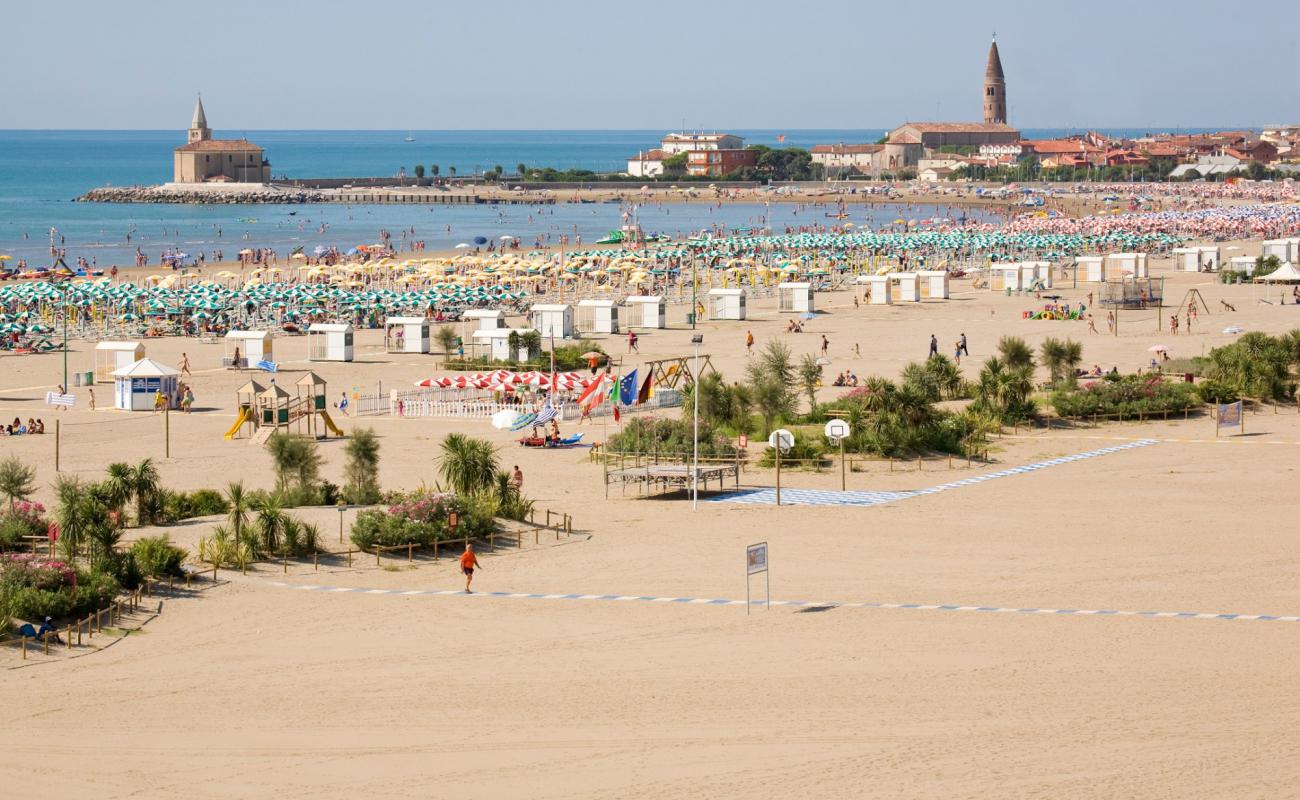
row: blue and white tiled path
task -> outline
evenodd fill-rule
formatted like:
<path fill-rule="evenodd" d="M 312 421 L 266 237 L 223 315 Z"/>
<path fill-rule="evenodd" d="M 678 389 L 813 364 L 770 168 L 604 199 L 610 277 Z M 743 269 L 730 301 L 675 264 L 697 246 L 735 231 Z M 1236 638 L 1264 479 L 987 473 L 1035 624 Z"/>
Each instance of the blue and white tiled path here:
<path fill-rule="evenodd" d="M 1101 609 L 1031 608 L 941 604 L 854 602 L 822 602 L 791 600 L 773 600 L 770 605 L 789 607 L 851 608 L 1054 615 L 1172 618 L 1260 621 L 1300 622 L 1300 616 L 1254 614 L 1157 611 L 1132 611 Z M 744 606 L 745 600 L 731 599 L 599 594 L 554 594 L 491 592 L 467 594 L 460 590 L 432 590 L 374 589 L 290 584 L 279 581 L 267 581 L 270 586 L 287 589 L 334 594 L 353 594 L 377 596 L 419 596 L 454 597 L 470 600 L 510 599 L 514 600 L 591 601 L 692 605 L 701 606 Z M 751 605 L 762 607 L 762 600 L 753 600 Z"/>
<path fill-rule="evenodd" d="M 924 489 L 892 492 L 888 491 L 833 491 L 798 489 L 782 489 L 782 505 L 811 505 L 872 506 L 979 484 L 988 481 L 1032 472 L 1063 464 L 1094 458 L 1157 444 L 1155 439 L 1142 439 L 1120 445 L 1089 451 L 970 477 Z M 776 504 L 775 488 L 757 488 L 727 493 L 708 498 L 707 503 Z"/>

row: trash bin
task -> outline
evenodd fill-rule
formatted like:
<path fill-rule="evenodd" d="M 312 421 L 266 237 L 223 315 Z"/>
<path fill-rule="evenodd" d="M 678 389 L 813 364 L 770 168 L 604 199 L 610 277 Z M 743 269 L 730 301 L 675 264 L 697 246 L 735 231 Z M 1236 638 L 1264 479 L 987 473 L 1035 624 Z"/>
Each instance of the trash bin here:
<path fill-rule="evenodd" d="M 690 325 L 694 325 L 696 320 L 695 319 L 696 316 L 694 312 L 689 312 L 686 316 L 686 324 Z"/>
<path fill-rule="evenodd" d="M 93 370 L 84 373 L 85 375 L 83 385 L 89 387 L 95 385 L 95 375 Z"/>

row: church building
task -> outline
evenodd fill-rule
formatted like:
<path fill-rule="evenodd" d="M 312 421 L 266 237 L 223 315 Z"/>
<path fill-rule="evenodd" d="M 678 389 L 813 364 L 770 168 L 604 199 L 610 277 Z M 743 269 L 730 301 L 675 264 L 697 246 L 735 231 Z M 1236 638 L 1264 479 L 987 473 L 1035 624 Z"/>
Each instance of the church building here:
<path fill-rule="evenodd" d="M 268 183 L 271 177 L 271 164 L 264 157 L 262 148 L 245 139 L 217 140 L 212 138 L 212 132 L 208 125 L 200 97 L 196 104 L 186 144 L 174 150 L 174 183 L 234 182 L 241 183 Z"/>

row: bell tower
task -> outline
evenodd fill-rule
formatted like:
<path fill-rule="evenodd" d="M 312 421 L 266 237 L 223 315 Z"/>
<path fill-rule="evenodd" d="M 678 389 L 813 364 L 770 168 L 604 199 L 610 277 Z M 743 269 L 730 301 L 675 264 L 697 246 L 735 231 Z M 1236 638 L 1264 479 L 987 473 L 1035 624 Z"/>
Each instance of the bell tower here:
<path fill-rule="evenodd" d="M 193 143 L 201 141 L 206 141 L 211 139 L 211 130 L 208 126 L 204 110 L 200 96 L 197 100 L 190 128 L 188 130 L 187 143 Z"/>
<path fill-rule="evenodd" d="M 984 124 L 1007 124 L 1006 84 L 996 40 L 995 34 L 989 50 L 984 83 L 983 114 Z"/>

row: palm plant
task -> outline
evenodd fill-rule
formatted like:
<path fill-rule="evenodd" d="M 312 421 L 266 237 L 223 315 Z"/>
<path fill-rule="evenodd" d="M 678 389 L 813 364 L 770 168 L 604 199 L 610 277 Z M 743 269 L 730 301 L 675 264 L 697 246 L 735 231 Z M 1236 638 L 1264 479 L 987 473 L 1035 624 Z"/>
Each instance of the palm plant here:
<path fill-rule="evenodd" d="M 347 485 L 346 489 L 349 502 L 356 504 L 370 504 L 379 501 L 380 493 L 377 473 L 378 469 L 380 445 L 377 437 L 372 428 L 355 429 L 345 447 L 346 461 L 344 472 Z"/>
<path fill-rule="evenodd" d="M 810 413 L 816 409 L 816 391 L 822 379 L 822 366 L 813 354 L 804 354 L 801 358 L 797 370 L 798 382 L 806 394 L 808 399 Z"/>
<path fill-rule="evenodd" d="M 1050 337 L 1042 343 L 1040 350 L 1040 360 L 1049 371 L 1051 383 L 1055 386 L 1063 382 L 1074 383 L 1075 371 L 1082 360 L 1082 348 L 1081 344 L 1072 340 L 1060 340 Z"/>
<path fill-rule="evenodd" d="M 437 328 L 435 333 L 435 337 L 442 351 L 445 355 L 450 356 L 456 349 L 459 338 L 454 328 L 450 326 L 444 325 Z"/>
<path fill-rule="evenodd" d="M 251 500 L 243 485 L 242 481 L 236 481 L 228 484 L 225 493 L 229 509 L 227 517 L 237 541 L 241 537 L 244 527 L 248 521 L 251 508 Z"/>
<path fill-rule="evenodd" d="M 137 508 L 137 524 L 142 526 L 148 517 L 148 509 L 150 502 L 160 487 L 160 476 L 151 458 L 145 458 L 136 465 L 131 471 L 131 485 Z"/>
<path fill-rule="evenodd" d="M 0 493 L 6 497 L 12 510 L 17 500 L 27 500 L 35 491 L 35 471 L 13 456 L 9 456 L 0 462 Z"/>
<path fill-rule="evenodd" d="M 929 376 L 929 380 L 937 387 L 941 398 L 951 400 L 963 396 L 965 385 L 965 380 L 960 369 L 952 359 L 940 354 L 936 354 L 928 358 L 924 363 L 924 367 Z"/>
<path fill-rule="evenodd" d="M 1034 363 L 1033 350 L 1024 340 L 1017 337 L 1005 336 L 999 340 L 997 348 L 1004 364 L 1009 367 L 1032 367 Z"/>
<path fill-rule="evenodd" d="M 134 495 L 134 470 L 129 464 L 122 462 L 110 463 L 107 469 L 107 477 L 101 484 L 105 493 L 106 503 L 114 510 L 121 512 Z"/>
<path fill-rule="evenodd" d="M 439 467 L 440 475 L 451 489 L 464 496 L 469 496 L 480 490 L 491 486 L 497 471 L 496 450 L 490 442 L 457 433 L 450 433 L 441 444 L 441 461 Z"/>
<path fill-rule="evenodd" d="M 937 402 L 941 397 L 941 389 L 936 371 L 930 369 L 929 360 L 943 358 L 942 356 L 936 355 L 923 363 L 910 363 L 905 366 L 901 374 L 901 382 L 903 386 L 911 388 L 915 391 L 929 398 L 930 402 Z"/>
<path fill-rule="evenodd" d="M 59 545 L 68 561 L 73 561 L 92 524 L 89 507 L 85 501 L 86 489 L 84 482 L 76 476 L 60 475 L 56 479 L 53 487 L 57 501 L 56 519 L 60 529 Z"/>
<path fill-rule="evenodd" d="M 255 509 L 257 515 L 256 523 L 260 549 L 264 552 L 273 553 L 279 551 L 281 539 L 284 533 L 288 518 L 284 513 L 279 502 L 272 498 L 267 498 L 258 502 Z"/>

